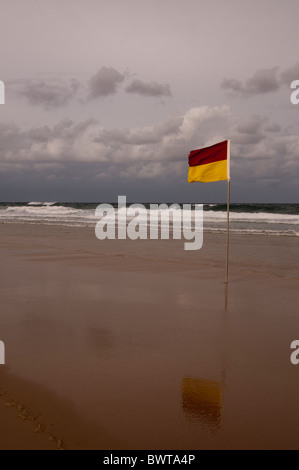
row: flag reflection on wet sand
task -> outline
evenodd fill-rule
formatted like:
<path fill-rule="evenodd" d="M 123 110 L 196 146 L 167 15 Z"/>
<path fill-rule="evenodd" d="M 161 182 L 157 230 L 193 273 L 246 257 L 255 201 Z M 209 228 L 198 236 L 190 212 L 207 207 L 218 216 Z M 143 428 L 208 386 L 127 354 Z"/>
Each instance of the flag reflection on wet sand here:
<path fill-rule="evenodd" d="M 182 378 L 182 408 L 190 421 L 196 421 L 218 428 L 220 427 L 222 415 L 222 386 L 220 382 L 210 380 L 189 378 Z"/>

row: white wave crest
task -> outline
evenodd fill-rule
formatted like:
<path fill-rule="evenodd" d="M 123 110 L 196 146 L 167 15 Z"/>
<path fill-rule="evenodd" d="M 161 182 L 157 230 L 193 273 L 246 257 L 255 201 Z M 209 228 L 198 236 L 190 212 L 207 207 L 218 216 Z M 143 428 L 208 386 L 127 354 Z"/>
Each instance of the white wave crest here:
<path fill-rule="evenodd" d="M 260 212 L 249 213 L 243 212 L 229 212 L 230 220 L 234 221 L 260 223 L 260 222 L 267 223 L 295 224 L 299 224 L 299 215 L 283 214 L 268 213 Z M 215 221 L 226 220 L 227 213 L 223 211 L 204 211 L 204 221 Z"/>

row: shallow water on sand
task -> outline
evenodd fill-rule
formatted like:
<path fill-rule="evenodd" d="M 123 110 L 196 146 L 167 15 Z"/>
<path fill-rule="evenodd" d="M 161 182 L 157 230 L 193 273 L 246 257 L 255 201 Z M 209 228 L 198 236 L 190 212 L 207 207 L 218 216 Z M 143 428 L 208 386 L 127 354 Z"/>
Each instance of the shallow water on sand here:
<path fill-rule="evenodd" d="M 46 387 L 74 404 L 77 412 L 90 422 L 98 424 L 126 448 L 136 449 L 267 448 L 298 448 L 299 426 L 297 418 L 299 382 L 298 369 L 290 363 L 290 344 L 299 331 L 298 304 L 298 280 L 254 274 L 232 269 L 228 295 L 228 309 L 225 310 L 223 271 L 217 267 L 196 267 L 169 261 L 101 255 L 96 258 L 85 251 L 67 252 L 51 247 L 50 241 L 44 252 L 40 247 L 16 247 L 2 255 L 1 278 L 1 339 L 5 341 L 7 360 L 11 373 Z"/>

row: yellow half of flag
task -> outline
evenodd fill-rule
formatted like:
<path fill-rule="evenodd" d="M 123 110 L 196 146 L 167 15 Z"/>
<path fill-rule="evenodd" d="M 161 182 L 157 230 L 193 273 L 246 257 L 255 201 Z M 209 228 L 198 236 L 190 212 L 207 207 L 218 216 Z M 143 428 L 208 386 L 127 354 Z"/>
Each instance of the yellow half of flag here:
<path fill-rule="evenodd" d="M 206 164 L 204 165 L 200 165 L 189 167 L 188 178 L 188 183 L 197 182 L 211 182 L 224 180 L 228 180 L 227 169 L 227 161 L 226 160 Z"/>

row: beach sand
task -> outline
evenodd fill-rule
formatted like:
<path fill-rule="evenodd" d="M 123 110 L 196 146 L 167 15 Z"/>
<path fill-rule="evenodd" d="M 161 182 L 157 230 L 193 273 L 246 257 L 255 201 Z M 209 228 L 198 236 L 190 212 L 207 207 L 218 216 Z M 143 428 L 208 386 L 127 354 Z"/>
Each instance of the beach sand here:
<path fill-rule="evenodd" d="M 33 224 L 1 224 L 0 306 L 1 310 L 0 340 L 5 342 L 6 365 L 0 365 L 0 449 L 276 449 L 299 448 L 299 367 L 290 363 L 290 343 L 299 337 L 299 299 L 298 238 L 252 235 L 231 235 L 230 254 L 230 281 L 227 294 L 228 306 L 225 310 L 225 234 L 204 234 L 203 248 L 198 251 L 184 251 L 184 240 L 97 240 L 93 229 Z"/>

